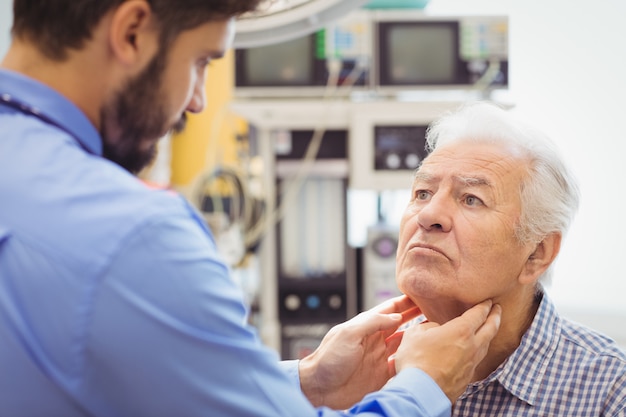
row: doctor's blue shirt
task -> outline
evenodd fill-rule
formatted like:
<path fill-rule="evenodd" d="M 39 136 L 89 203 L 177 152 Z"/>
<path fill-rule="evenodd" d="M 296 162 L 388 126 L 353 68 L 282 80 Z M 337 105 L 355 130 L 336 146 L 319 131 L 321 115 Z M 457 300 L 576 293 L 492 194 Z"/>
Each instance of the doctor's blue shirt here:
<path fill-rule="evenodd" d="M 262 345 L 254 329 L 246 324 L 247 311 L 241 294 L 219 256 L 209 230 L 183 199 L 169 192 L 149 189 L 122 168 L 103 158 L 100 134 L 77 107 L 49 87 L 10 71 L 0 70 L 0 265 L 0 417 L 157 416 L 322 416 L 345 415 L 390 416 L 445 416 L 450 414 L 450 403 L 433 381 L 419 370 L 404 370 L 380 392 L 371 394 L 351 410 L 342 412 L 312 407 L 300 391 L 296 363 L 286 363 L 289 373 L 280 367 L 276 353 Z"/>

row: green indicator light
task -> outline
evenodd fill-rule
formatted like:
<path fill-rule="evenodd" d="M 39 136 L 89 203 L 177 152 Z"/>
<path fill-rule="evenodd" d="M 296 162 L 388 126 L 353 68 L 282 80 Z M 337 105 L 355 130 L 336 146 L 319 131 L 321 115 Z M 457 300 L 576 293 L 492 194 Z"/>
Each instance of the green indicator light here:
<path fill-rule="evenodd" d="M 316 54 L 317 58 L 322 60 L 326 58 L 326 54 L 325 35 L 326 31 L 324 29 L 319 31 L 315 33 L 316 50 Z"/>

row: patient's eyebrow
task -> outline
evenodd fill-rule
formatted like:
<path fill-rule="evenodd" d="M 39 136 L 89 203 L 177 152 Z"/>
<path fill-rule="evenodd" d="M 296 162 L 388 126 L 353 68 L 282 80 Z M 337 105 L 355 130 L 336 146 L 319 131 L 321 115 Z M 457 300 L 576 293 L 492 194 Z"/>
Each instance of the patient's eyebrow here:
<path fill-rule="evenodd" d="M 459 175 L 453 175 L 452 180 L 456 183 L 466 186 L 473 186 L 480 187 L 484 186 L 489 187 L 493 185 L 490 180 L 486 178 L 481 176 Z M 421 171 L 417 171 L 414 176 L 414 183 L 419 182 L 428 183 L 432 183 L 440 181 L 441 177 L 430 173 Z"/>
<path fill-rule="evenodd" d="M 478 176 L 468 176 L 456 175 L 452 177 L 454 181 L 463 185 L 473 187 L 491 187 L 493 183 L 486 178 Z"/>
<path fill-rule="evenodd" d="M 436 176 L 429 173 L 420 171 L 416 171 L 415 175 L 414 176 L 414 183 L 419 182 L 431 183 L 436 181 L 437 177 Z"/>
<path fill-rule="evenodd" d="M 479 174 L 470 174 L 466 175 L 462 174 L 452 174 L 451 177 L 453 183 L 458 187 L 494 188 L 493 182 L 488 178 Z M 442 176 L 431 172 L 418 170 L 414 173 L 413 188 L 423 186 L 432 187 L 445 179 Z"/>

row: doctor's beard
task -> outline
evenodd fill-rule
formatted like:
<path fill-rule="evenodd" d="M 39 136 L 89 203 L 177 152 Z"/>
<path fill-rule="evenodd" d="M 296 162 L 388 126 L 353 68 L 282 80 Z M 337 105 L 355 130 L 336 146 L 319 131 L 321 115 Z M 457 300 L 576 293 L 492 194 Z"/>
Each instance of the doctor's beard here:
<path fill-rule="evenodd" d="M 129 81 L 126 86 L 116 93 L 111 102 L 104 106 L 101 111 L 101 135 L 103 142 L 103 153 L 104 157 L 116 163 L 135 175 L 151 163 L 156 156 L 158 140 L 171 131 L 180 132 L 184 127 L 186 119 L 184 115 L 173 125 L 168 126 L 168 121 L 172 118 L 165 112 L 165 105 L 167 98 L 160 88 L 166 64 L 166 55 L 161 51 L 153 58 L 144 71 Z"/>

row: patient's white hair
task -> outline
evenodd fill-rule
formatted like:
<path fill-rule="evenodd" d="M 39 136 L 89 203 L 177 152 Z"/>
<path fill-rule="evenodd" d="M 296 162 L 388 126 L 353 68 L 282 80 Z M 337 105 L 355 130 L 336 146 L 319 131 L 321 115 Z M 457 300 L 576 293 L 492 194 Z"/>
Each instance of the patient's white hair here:
<path fill-rule="evenodd" d="M 456 111 L 443 116 L 431 124 L 427 132 L 426 145 L 428 151 L 432 151 L 439 146 L 460 141 L 469 141 L 499 143 L 512 146 L 523 155 L 528 162 L 527 175 L 519 190 L 522 204 L 520 218 L 515 231 L 516 236 L 521 243 L 534 242 L 538 243 L 546 236 L 555 232 L 565 236 L 579 206 L 579 191 L 576 179 L 562 159 L 552 141 L 542 132 L 515 117 L 509 112 L 493 104 L 482 102 L 468 103 Z M 540 277 L 543 283 L 549 282 L 552 272 L 552 266 Z"/>

